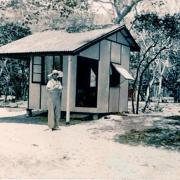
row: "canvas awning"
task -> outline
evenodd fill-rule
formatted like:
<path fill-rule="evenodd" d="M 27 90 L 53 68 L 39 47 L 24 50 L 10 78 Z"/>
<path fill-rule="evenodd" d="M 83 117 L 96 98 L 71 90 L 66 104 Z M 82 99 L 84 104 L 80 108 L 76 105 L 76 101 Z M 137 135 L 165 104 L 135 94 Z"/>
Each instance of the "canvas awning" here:
<path fill-rule="evenodd" d="M 130 80 L 134 80 L 134 79 L 130 73 L 123 67 L 119 64 L 113 63 L 112 64 L 114 67 L 125 79 Z"/>

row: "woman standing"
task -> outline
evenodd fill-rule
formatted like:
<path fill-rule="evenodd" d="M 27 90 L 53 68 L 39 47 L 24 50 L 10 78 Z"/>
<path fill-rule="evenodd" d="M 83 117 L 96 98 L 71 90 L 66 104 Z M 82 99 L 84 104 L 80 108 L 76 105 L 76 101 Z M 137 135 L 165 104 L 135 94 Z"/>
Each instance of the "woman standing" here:
<path fill-rule="evenodd" d="M 48 125 L 50 129 L 55 130 L 59 129 L 59 123 L 61 116 L 61 102 L 62 88 L 63 90 L 61 83 L 59 79 L 61 77 L 63 77 L 63 72 L 55 70 L 53 70 L 51 74 L 48 75 L 49 79 L 50 79 L 47 84 L 46 88 L 48 92 Z"/>

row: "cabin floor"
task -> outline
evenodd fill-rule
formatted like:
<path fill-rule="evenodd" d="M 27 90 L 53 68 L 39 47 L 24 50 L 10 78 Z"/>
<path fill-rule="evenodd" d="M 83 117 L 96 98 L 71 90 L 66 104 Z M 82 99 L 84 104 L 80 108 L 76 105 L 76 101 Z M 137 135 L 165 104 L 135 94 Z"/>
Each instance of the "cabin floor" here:
<path fill-rule="evenodd" d="M 0 151 L 0 178 L 42 178 L 51 179 L 55 178 L 94 179 L 124 179 L 131 180 L 138 179 L 143 180 L 147 179 L 170 180 L 168 179 L 178 180 L 180 176 L 179 166 L 180 168 L 180 146 L 178 137 L 180 132 L 179 120 L 180 116 L 179 110 L 180 104 L 165 104 L 164 113 L 146 114 L 122 116 L 112 115 L 107 116 L 98 120 L 82 120 L 74 119 L 68 127 L 65 123 L 65 121 L 61 121 L 60 125 L 60 130 L 54 131 L 49 130 L 47 126 L 47 116 L 42 116 L 26 117 L 21 110 L 17 109 L 0 108 L 0 130 L 1 134 L 0 139 L 1 144 Z M 175 132 L 174 139 L 169 140 L 167 145 L 165 141 L 160 146 L 156 146 L 158 142 L 152 143 L 145 143 L 144 139 L 140 133 L 135 134 L 135 132 L 145 132 L 146 129 L 155 130 L 155 140 L 160 134 L 156 129 L 160 127 L 165 130 L 169 129 L 169 132 Z M 137 141 L 137 135 L 139 138 L 142 141 Z M 122 141 L 125 137 L 126 141 Z"/>

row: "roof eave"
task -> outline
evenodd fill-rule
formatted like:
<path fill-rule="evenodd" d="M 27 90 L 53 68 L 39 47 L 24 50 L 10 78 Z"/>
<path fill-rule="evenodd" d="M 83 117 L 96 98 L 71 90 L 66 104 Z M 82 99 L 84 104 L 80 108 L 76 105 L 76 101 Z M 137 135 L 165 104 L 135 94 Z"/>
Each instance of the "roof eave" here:
<path fill-rule="evenodd" d="M 108 37 L 122 29 L 122 28 L 126 26 L 124 25 L 122 26 L 121 26 L 103 35 L 93 40 L 78 48 L 73 51 L 74 55 L 77 54 L 91 46 L 95 44 L 103 39 L 107 38 Z"/>
<path fill-rule="evenodd" d="M 104 39 L 123 29 L 127 32 L 129 39 L 130 37 L 133 42 L 133 45 L 130 45 L 130 50 L 133 51 L 138 51 L 138 52 L 140 51 L 140 47 L 139 46 L 134 39 L 128 30 L 125 25 L 123 25 L 111 31 L 110 32 L 103 35 L 98 38 L 95 39 L 80 47 L 74 50 L 73 53 L 75 55 L 86 49 L 91 46 L 95 44 L 103 39 Z"/>
<path fill-rule="evenodd" d="M 127 34 L 127 37 L 125 35 L 125 38 L 129 38 L 132 40 L 133 44 L 128 43 L 130 44 L 130 49 L 131 51 L 135 51 L 140 52 L 140 46 L 136 43 L 135 39 L 134 39 L 129 31 L 126 27 L 125 25 L 124 28 L 124 29 Z"/>
<path fill-rule="evenodd" d="M 0 57 L 15 58 L 28 57 L 36 55 L 38 56 L 45 55 L 74 55 L 73 51 L 51 51 L 47 52 L 43 51 L 45 52 L 21 52 L 17 53 L 19 52 L 15 53 L 0 53 Z"/>
<path fill-rule="evenodd" d="M 134 39 L 128 30 L 125 25 L 122 25 L 111 31 L 89 42 L 85 44 L 80 47 L 76 48 L 75 50 L 67 51 L 51 51 L 33 52 L 24 52 L 6 53 L 0 53 L 0 57 L 17 57 L 15 58 L 22 57 L 28 57 L 34 55 L 60 55 L 58 54 L 65 55 L 76 55 L 80 53 L 82 51 L 97 43 L 106 38 L 121 30 L 124 30 L 127 36 L 127 37 L 123 35 L 126 39 L 127 38 L 131 39 L 131 43 L 129 43 L 130 49 L 132 51 L 140 51 L 140 47 L 139 46 Z"/>

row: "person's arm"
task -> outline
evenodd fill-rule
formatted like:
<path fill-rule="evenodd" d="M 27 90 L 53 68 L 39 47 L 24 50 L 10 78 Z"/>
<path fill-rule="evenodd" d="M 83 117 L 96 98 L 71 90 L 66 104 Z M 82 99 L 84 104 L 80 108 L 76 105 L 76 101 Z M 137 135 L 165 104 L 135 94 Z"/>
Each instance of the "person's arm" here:
<path fill-rule="evenodd" d="M 56 89 L 61 90 L 63 89 L 62 85 L 60 81 L 59 80 L 55 87 Z"/>
<path fill-rule="evenodd" d="M 46 88 L 49 92 L 50 91 L 54 89 L 53 85 L 54 84 L 50 81 L 49 80 L 46 86 Z"/>

